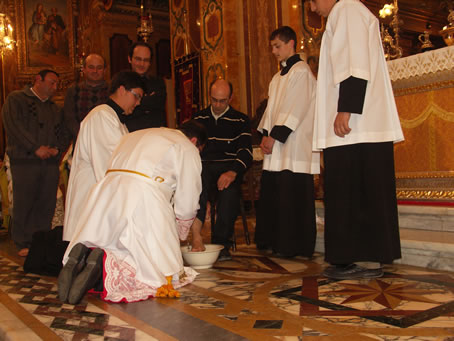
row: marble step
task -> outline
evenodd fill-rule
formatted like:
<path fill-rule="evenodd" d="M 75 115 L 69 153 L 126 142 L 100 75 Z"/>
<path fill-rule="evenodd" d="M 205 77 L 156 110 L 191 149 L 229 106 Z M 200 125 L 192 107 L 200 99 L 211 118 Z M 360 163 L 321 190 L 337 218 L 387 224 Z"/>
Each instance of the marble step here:
<path fill-rule="evenodd" d="M 454 271 L 454 208 L 446 207 L 399 205 L 399 218 L 401 242 L 402 258 L 394 263 L 410 265 L 434 269 L 450 271 Z M 324 251 L 323 228 L 323 204 L 317 203 L 317 222 L 318 230 L 316 246 L 316 251 L 323 253 Z"/>
<path fill-rule="evenodd" d="M 399 219 L 399 225 L 401 229 L 403 228 L 434 231 L 450 232 L 454 232 L 454 207 L 423 206 L 417 205 L 398 205 Z"/>

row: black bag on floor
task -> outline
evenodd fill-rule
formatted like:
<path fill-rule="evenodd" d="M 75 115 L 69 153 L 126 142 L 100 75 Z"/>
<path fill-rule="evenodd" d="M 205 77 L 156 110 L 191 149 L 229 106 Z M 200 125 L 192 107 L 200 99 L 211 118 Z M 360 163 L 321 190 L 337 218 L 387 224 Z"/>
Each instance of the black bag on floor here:
<path fill-rule="evenodd" d="M 62 267 L 62 260 L 69 242 L 62 240 L 63 230 L 63 226 L 56 226 L 55 228 L 49 231 L 40 231 L 33 233 L 32 242 L 28 255 L 25 260 L 23 268 L 26 273 L 32 273 L 49 276 L 57 277 Z"/>

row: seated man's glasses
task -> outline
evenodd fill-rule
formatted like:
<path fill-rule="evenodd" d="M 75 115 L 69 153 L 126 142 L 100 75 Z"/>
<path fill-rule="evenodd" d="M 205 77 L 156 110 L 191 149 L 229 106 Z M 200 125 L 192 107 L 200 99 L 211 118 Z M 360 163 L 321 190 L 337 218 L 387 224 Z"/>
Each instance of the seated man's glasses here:
<path fill-rule="evenodd" d="M 229 99 L 228 98 L 224 99 L 218 99 L 211 97 L 211 103 L 214 104 L 225 104 L 227 103 Z"/>
<path fill-rule="evenodd" d="M 140 101 L 142 98 L 143 97 L 132 89 L 127 89 L 127 91 L 131 92 L 134 96 L 136 99 Z"/>

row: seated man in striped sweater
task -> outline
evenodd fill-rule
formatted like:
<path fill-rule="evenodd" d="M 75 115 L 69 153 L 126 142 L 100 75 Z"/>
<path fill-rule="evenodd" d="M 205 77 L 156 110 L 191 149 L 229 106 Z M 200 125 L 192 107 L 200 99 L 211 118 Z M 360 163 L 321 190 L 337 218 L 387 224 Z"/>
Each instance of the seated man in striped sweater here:
<path fill-rule="evenodd" d="M 252 162 L 251 130 L 248 116 L 236 110 L 230 106 L 233 90 L 231 83 L 222 79 L 218 79 L 210 85 L 210 106 L 195 114 L 193 118 L 205 126 L 208 134 L 208 141 L 201 155 L 202 159 L 202 192 L 200 198 L 200 208 L 192 228 L 193 234 L 192 245 L 193 251 L 203 251 L 204 247 L 200 233 L 205 218 L 208 198 L 215 190 L 217 195 L 216 207 L 217 217 L 215 225 L 211 227 L 211 243 L 224 245 L 218 260 L 231 260 L 229 250 L 232 244 L 231 239 L 233 235 L 235 221 L 238 215 L 240 207 L 241 183 L 244 174 Z"/>

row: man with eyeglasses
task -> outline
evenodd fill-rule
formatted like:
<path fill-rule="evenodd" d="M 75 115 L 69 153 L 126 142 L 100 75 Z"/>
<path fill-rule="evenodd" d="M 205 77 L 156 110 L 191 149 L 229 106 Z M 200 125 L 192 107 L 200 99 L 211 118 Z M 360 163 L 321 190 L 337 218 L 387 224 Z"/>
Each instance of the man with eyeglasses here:
<path fill-rule="evenodd" d="M 252 162 L 251 128 L 248 116 L 236 110 L 230 106 L 233 90 L 231 83 L 219 78 L 210 85 L 210 98 L 211 106 L 195 114 L 193 118 L 205 126 L 208 134 L 208 142 L 201 154 L 202 160 L 202 192 L 200 198 L 200 207 L 192 228 L 193 233 L 192 246 L 193 251 L 203 251 L 204 247 L 200 232 L 205 218 L 208 198 L 215 190 L 217 195 L 216 207 L 217 217 L 215 226 L 212 226 L 211 243 L 224 245 L 218 260 L 227 260 L 232 259 L 229 250 L 232 245 L 232 239 L 235 221 L 239 213 L 240 205 L 241 186 L 243 175 L 250 166 Z"/>
<path fill-rule="evenodd" d="M 106 102 L 109 96 L 108 85 L 104 78 L 105 72 L 105 62 L 102 56 L 98 54 L 89 54 L 83 62 L 83 66 L 82 71 L 84 76 L 84 80 L 72 86 L 67 90 L 64 103 L 64 116 L 66 125 L 70 131 L 74 142 L 76 140 L 82 120 L 86 117 L 90 110 L 98 105 Z"/>
<path fill-rule="evenodd" d="M 103 178 L 107 169 L 107 163 L 114 149 L 123 135 L 127 134 L 128 130 L 125 124 L 127 116 L 131 115 L 135 107 L 140 104 L 144 91 L 143 79 L 137 73 L 130 71 L 122 71 L 114 76 L 110 89 L 110 96 L 106 103 L 95 107 L 82 122 L 75 147 L 67 192 L 63 236 L 63 240 L 70 241 L 73 237 L 76 225 L 90 189 L 93 185 Z"/>
<path fill-rule="evenodd" d="M 166 111 L 166 89 L 165 84 L 162 78 L 151 76 L 148 74 L 152 56 L 152 48 L 146 43 L 141 41 L 133 44 L 130 49 L 129 53 L 128 60 L 131 65 L 131 69 L 142 77 L 144 84 L 144 95 L 140 105 L 136 107 L 132 115 L 128 119 L 126 123 L 129 131 L 132 132 L 140 129 L 167 126 Z"/>

